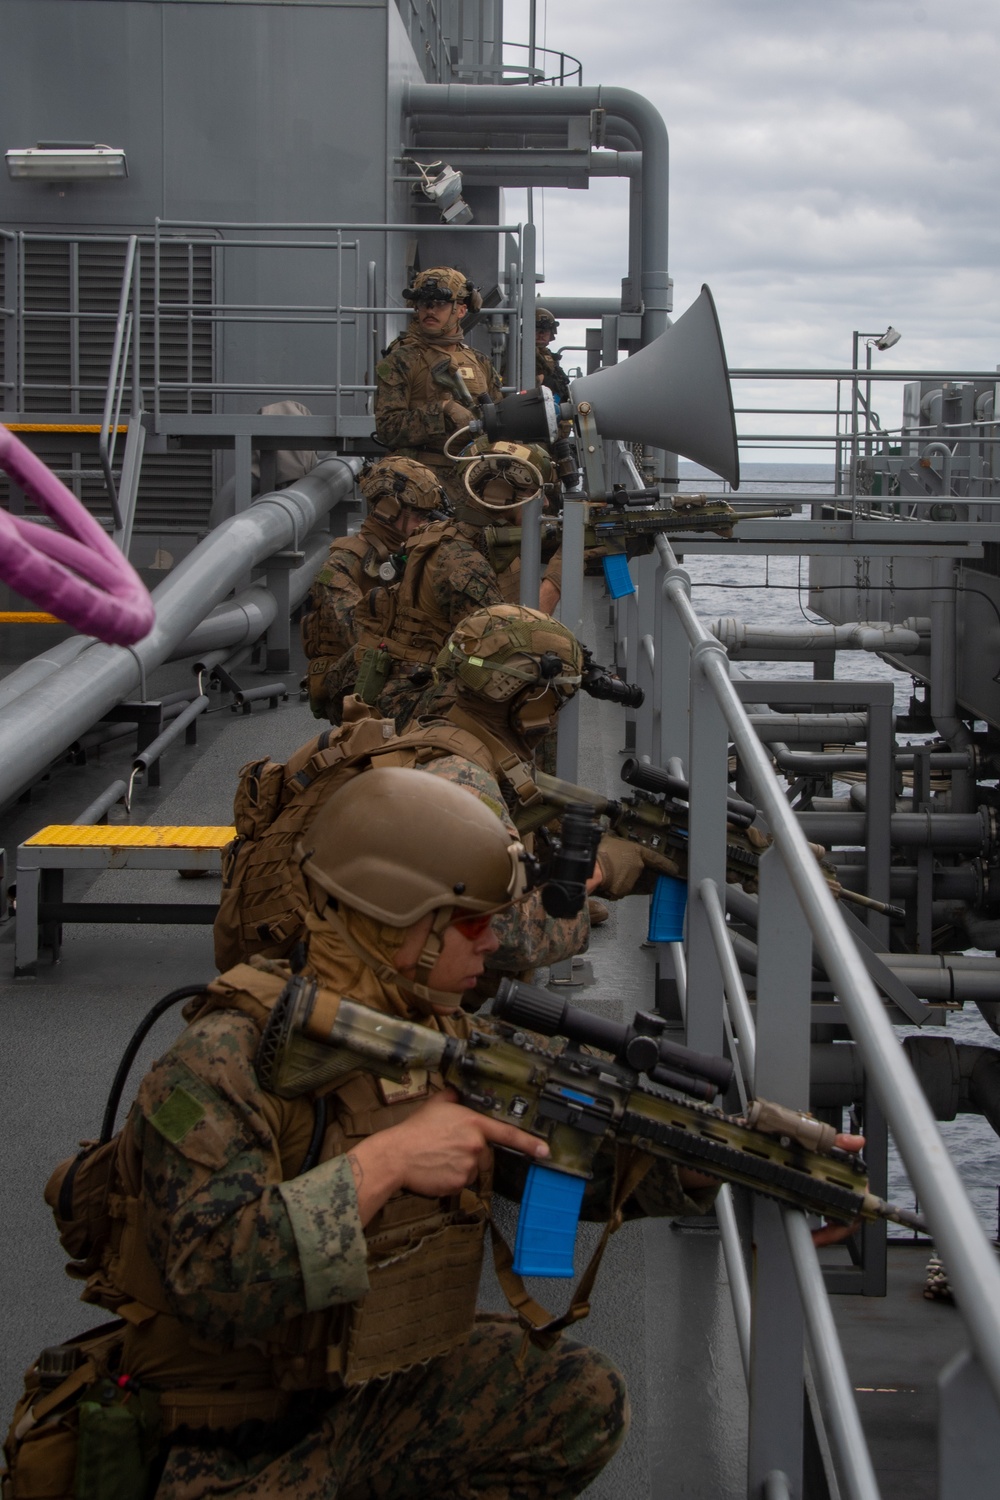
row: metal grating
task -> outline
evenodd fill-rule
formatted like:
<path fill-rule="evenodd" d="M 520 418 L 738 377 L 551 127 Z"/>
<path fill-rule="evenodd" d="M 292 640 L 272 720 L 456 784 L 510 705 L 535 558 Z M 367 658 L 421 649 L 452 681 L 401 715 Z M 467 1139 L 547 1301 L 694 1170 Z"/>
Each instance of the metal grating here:
<path fill-rule="evenodd" d="M 101 416 L 104 404 L 126 249 L 125 241 L 24 239 L 24 319 L 23 390 L 18 398 L 23 411 Z M 140 480 L 135 530 L 143 532 L 204 530 L 213 498 L 214 464 L 212 451 L 199 449 L 145 455 Z M 160 375 L 165 382 L 211 383 L 214 371 L 212 323 L 207 319 L 183 323 L 161 322 Z M 160 301 L 210 304 L 214 290 L 211 245 L 168 245 L 161 245 Z M 103 478 L 78 471 L 98 469 L 95 442 L 81 455 L 67 446 L 45 452 L 46 459 L 99 519 L 111 519 Z M 141 382 L 148 393 L 153 382 L 153 246 L 143 245 L 141 263 Z M 212 411 L 212 394 L 168 392 L 160 403 L 165 410 Z M 8 504 L 7 483 L 0 481 L 0 503 Z M 118 461 L 124 450 L 123 439 L 119 439 Z"/>

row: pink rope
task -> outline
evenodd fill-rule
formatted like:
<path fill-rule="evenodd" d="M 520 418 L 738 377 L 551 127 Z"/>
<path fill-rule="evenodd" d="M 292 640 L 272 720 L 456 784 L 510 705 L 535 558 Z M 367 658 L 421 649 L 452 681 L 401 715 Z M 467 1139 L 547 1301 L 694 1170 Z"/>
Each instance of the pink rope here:
<path fill-rule="evenodd" d="M 0 466 L 61 529 L 55 530 L 0 510 L 0 577 L 15 590 L 84 633 L 95 636 L 111 644 L 130 645 L 148 635 L 155 618 L 153 602 L 138 575 L 102 529 L 59 478 L 14 434 L 0 423 Z"/>

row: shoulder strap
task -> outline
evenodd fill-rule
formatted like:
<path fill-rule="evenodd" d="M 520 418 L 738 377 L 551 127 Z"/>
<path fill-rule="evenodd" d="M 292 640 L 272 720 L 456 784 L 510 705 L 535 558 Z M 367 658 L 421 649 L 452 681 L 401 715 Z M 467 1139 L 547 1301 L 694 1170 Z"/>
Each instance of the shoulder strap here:
<path fill-rule="evenodd" d="M 448 718 L 478 738 L 487 752 L 491 756 L 494 775 L 511 786 L 521 807 L 527 807 L 542 801 L 542 793 L 534 781 L 534 769 L 512 749 L 475 720 L 456 704 L 449 709 Z"/>

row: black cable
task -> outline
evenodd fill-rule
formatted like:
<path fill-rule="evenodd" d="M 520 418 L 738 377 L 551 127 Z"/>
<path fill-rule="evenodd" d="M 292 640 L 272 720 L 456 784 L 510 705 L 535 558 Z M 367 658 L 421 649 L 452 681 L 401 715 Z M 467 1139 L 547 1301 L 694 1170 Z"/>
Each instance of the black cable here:
<path fill-rule="evenodd" d="M 142 1043 L 157 1020 L 169 1009 L 181 1000 L 203 994 L 209 982 L 205 981 L 196 985 L 183 987 L 169 993 L 156 1003 L 143 1019 L 130 1040 L 121 1060 L 110 1090 L 101 1128 L 100 1144 L 104 1144 L 110 1140 L 114 1132 L 114 1125 L 120 1099 L 132 1065 Z"/>

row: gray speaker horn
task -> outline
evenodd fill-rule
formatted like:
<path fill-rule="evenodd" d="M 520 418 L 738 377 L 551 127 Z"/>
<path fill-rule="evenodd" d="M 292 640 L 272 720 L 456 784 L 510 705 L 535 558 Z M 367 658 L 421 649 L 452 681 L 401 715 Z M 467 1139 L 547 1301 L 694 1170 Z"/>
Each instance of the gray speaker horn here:
<path fill-rule="evenodd" d="M 697 301 L 657 339 L 619 364 L 571 381 L 570 392 L 574 406 L 589 402 L 598 432 L 604 438 L 640 442 L 680 455 L 707 468 L 727 480 L 735 491 L 739 485 L 739 459 L 734 409 L 724 348 L 715 306 L 709 287 L 705 284 Z"/>

